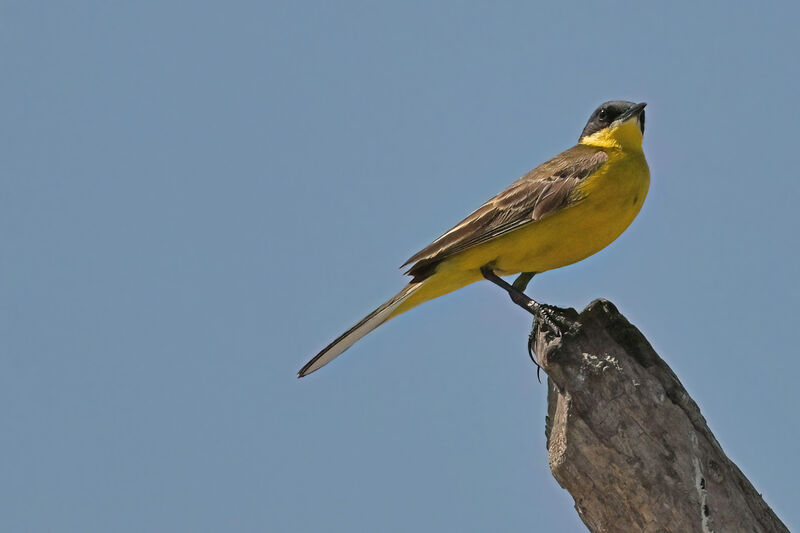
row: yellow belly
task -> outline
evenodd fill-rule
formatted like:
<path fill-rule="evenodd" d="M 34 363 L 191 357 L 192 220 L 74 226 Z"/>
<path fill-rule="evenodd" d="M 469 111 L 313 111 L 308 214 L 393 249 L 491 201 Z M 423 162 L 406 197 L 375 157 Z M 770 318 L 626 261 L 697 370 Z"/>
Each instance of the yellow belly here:
<path fill-rule="evenodd" d="M 483 279 L 479 269 L 490 264 L 498 274 L 508 275 L 524 272 L 542 272 L 569 265 L 593 255 L 607 246 L 624 232 L 640 211 L 649 187 L 649 169 L 642 153 L 618 150 L 608 150 L 609 160 L 579 188 L 582 199 L 574 205 L 503 236 L 466 250 L 443 261 L 432 276 L 424 281 L 424 286 L 398 308 L 393 317 L 426 301 Z"/>

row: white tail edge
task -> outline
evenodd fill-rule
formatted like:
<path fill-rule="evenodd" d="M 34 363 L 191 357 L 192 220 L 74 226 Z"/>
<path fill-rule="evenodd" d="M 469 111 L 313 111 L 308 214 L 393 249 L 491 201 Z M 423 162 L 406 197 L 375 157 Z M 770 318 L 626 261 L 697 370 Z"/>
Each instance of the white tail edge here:
<path fill-rule="evenodd" d="M 357 341 L 389 319 L 394 311 L 412 294 L 424 283 L 409 284 L 409 285 L 392 298 L 380 306 L 314 356 L 298 373 L 298 377 L 303 377 L 317 370 L 327 364 L 345 351 Z"/>

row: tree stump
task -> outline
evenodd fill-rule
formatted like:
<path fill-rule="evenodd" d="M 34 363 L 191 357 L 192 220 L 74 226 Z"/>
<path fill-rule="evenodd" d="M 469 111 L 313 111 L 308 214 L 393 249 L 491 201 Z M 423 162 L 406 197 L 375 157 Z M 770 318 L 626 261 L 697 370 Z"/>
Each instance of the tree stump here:
<path fill-rule="evenodd" d="M 699 410 L 674 373 L 656 353 L 641 332 L 629 323 L 608 300 L 595 300 L 579 315 L 572 309 L 562 311 L 574 324 L 556 338 L 544 326 L 534 329 L 535 352 L 548 378 L 548 409 L 545 432 L 551 470 L 558 483 L 573 496 L 577 512 L 590 531 L 597 533 L 638 532 L 722 533 L 727 532 L 767 533 L 789 532 L 736 465 L 724 453 Z"/>

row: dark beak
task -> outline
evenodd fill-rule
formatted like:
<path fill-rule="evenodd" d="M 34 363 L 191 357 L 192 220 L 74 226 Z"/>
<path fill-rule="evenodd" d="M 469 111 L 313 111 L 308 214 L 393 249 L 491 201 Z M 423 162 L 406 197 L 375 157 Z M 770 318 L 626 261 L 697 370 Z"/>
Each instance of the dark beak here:
<path fill-rule="evenodd" d="M 647 104 L 644 101 L 631 107 L 621 115 L 619 116 L 615 122 L 621 123 L 631 118 L 640 114 L 644 109 Z"/>

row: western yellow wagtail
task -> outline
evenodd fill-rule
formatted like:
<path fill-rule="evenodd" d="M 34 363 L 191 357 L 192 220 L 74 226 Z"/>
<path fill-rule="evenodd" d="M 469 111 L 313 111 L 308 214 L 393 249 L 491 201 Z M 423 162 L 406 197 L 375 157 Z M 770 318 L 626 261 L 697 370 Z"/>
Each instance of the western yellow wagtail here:
<path fill-rule="evenodd" d="M 408 260 L 403 266 L 412 265 L 406 273 L 413 278 L 404 289 L 372 312 L 313 357 L 299 372 L 298 378 L 314 372 L 342 353 L 359 339 L 388 320 L 421 304 L 482 279 L 487 279 L 506 290 L 514 302 L 551 325 L 550 315 L 542 305 L 525 295 L 524 291 L 533 275 L 575 263 L 603 249 L 621 235 L 639 213 L 649 187 L 649 169 L 642 150 L 645 120 L 644 103 L 611 101 L 603 104 L 593 112 L 576 145 L 530 171 Z M 499 277 L 519 273 L 518 278 L 511 285 Z"/>

